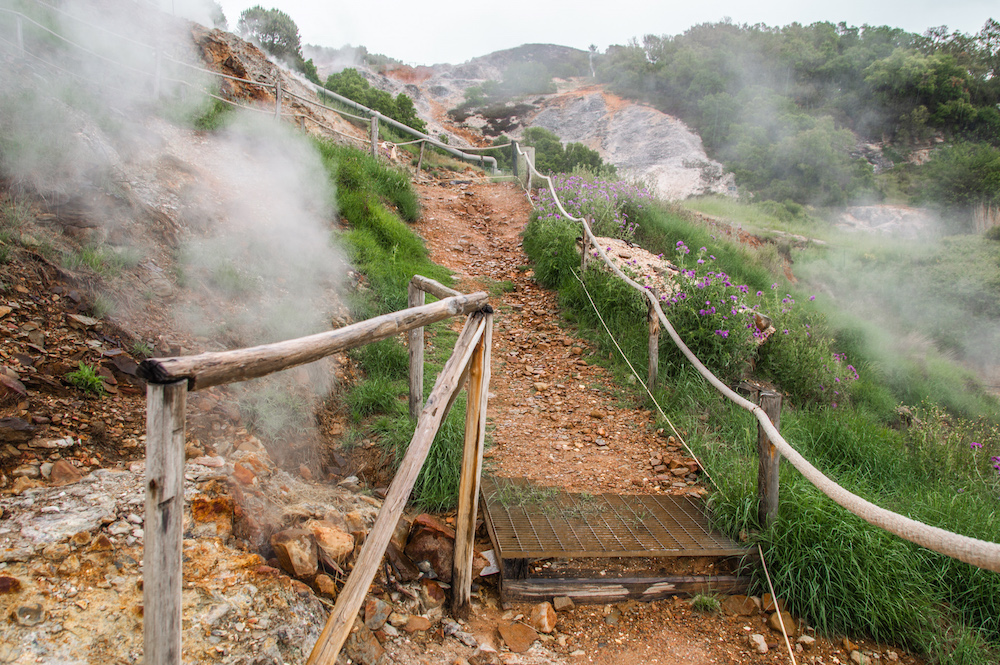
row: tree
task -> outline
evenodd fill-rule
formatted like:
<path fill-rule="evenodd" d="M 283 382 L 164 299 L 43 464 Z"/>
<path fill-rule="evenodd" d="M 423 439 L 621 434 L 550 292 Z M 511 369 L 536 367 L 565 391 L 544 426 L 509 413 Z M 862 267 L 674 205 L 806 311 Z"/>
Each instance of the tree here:
<path fill-rule="evenodd" d="M 277 9 L 266 9 L 258 5 L 243 11 L 238 22 L 237 29 L 240 35 L 260 45 L 263 50 L 277 58 L 284 60 L 293 59 L 302 59 L 299 29 L 289 15 Z"/>

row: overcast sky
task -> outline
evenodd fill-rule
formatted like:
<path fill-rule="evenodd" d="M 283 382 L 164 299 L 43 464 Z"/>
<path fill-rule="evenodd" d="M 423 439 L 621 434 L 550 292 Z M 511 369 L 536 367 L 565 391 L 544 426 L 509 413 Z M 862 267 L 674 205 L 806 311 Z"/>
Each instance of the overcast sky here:
<path fill-rule="evenodd" d="M 466 0 L 220 0 L 232 30 L 243 10 L 251 6 L 275 7 L 287 13 L 298 25 L 303 43 L 334 47 L 364 45 L 370 52 L 382 53 L 410 64 L 460 63 L 490 52 L 529 43 L 551 43 L 585 49 L 595 43 L 602 53 L 608 46 L 647 34 L 677 34 L 696 24 L 730 18 L 736 23 L 783 25 L 793 22 L 808 24 L 818 21 L 845 22 L 851 25 L 889 25 L 922 34 L 928 27 L 944 25 L 968 33 L 978 32 L 988 18 L 1000 19 L 1000 4 L 995 0 L 837 0 L 758 0 L 709 0 L 678 2 L 647 0 L 570 1 L 504 0 L 487 2 Z"/>

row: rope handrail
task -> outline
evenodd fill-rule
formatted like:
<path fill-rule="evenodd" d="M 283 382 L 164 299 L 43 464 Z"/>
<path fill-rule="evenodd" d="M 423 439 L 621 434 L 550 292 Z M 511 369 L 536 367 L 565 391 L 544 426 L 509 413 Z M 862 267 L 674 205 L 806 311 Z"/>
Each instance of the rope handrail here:
<path fill-rule="evenodd" d="M 138 46 L 145 48 L 155 48 L 139 41 L 115 32 L 101 25 L 92 23 L 78 16 L 40 0 L 31 0 L 36 4 L 56 12 L 88 27 L 99 30 L 105 33 L 116 37 Z M 0 8 L 0 10 L 21 14 L 18 12 L 9 10 Z"/>
<path fill-rule="evenodd" d="M 146 76 L 150 73 L 137 69 L 100 54 L 58 33 L 36 21 L 30 17 L 20 12 L 4 8 L 0 8 L 2 12 L 13 14 L 81 51 L 85 53 L 114 65 L 128 71 Z"/>
<path fill-rule="evenodd" d="M 560 212 L 568 219 L 580 223 L 604 263 L 621 279 L 644 295 L 673 341 L 700 374 L 727 399 L 753 414 L 779 452 L 808 480 L 829 498 L 853 514 L 869 523 L 923 547 L 975 566 L 1000 573 L 1000 544 L 966 536 L 928 525 L 880 507 L 843 488 L 810 463 L 783 438 L 762 408 L 736 393 L 711 372 L 694 354 L 683 341 L 663 312 L 658 299 L 651 291 L 630 278 L 609 258 L 585 219 L 570 215 L 561 204 L 550 177 L 540 174 L 518 145 L 517 150 L 520 155 L 525 156 L 530 172 L 546 182 Z"/>
<path fill-rule="evenodd" d="M 282 93 L 305 103 L 314 105 L 350 118 L 362 121 L 368 121 L 369 118 L 352 114 L 342 110 L 333 108 L 325 105 L 320 102 L 315 101 L 283 89 Z"/>
<path fill-rule="evenodd" d="M 164 60 L 180 65 L 199 72 L 238 82 L 274 89 L 274 84 L 257 81 L 250 79 L 242 78 L 203 68 L 196 65 L 179 60 L 170 56 L 165 55 Z"/>

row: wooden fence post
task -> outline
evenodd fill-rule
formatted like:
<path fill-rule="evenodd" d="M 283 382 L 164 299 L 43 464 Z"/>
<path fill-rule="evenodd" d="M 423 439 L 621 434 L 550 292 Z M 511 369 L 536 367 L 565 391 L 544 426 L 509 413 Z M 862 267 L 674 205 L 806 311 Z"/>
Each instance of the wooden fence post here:
<path fill-rule="evenodd" d="M 511 150 L 512 174 L 516 180 L 518 177 L 518 156 L 517 145 L 516 141 L 512 140 L 510 148 Z"/>
<path fill-rule="evenodd" d="M 492 311 L 487 310 L 485 330 L 470 364 L 465 434 L 457 511 L 452 586 L 452 609 L 457 616 L 468 618 L 470 607 L 475 534 L 485 438 L 486 415 L 489 391 L 493 316 Z"/>
<path fill-rule="evenodd" d="M 652 303 L 648 303 L 647 317 L 649 328 L 648 351 L 648 381 L 647 386 L 651 391 L 655 384 L 658 373 L 660 322 Z"/>
<path fill-rule="evenodd" d="M 16 29 L 16 43 L 20 57 L 24 57 L 25 53 L 23 34 L 23 27 L 21 15 L 15 15 Z"/>
<path fill-rule="evenodd" d="M 763 428 L 758 425 L 758 451 L 759 461 L 758 484 L 758 519 L 762 528 L 770 527 L 777 515 L 778 504 L 780 455 Z M 776 429 L 780 429 L 780 420 L 782 397 L 780 393 L 768 390 L 760 392 L 759 404 L 774 425 Z"/>
<path fill-rule="evenodd" d="M 426 143 L 426 141 L 421 141 L 420 146 L 420 151 L 418 159 L 417 169 L 417 173 L 419 173 L 421 169 L 422 165 L 422 160 L 423 160 Z"/>
<path fill-rule="evenodd" d="M 424 342 L 424 327 L 420 327 L 409 330 L 408 335 L 409 359 L 409 414 L 412 419 L 417 419 L 423 406 L 423 372 Z M 411 282 L 407 286 L 408 296 L 408 307 L 415 307 L 422 306 L 425 302 L 425 293 Z"/>
<path fill-rule="evenodd" d="M 590 236 L 584 231 L 582 238 L 581 270 L 581 274 L 585 273 L 590 256 L 591 246 Z"/>
<path fill-rule="evenodd" d="M 377 157 L 378 145 L 378 114 L 374 112 L 371 118 L 370 131 L 371 151 L 372 157 Z"/>
<path fill-rule="evenodd" d="M 159 100 L 161 93 L 161 81 L 162 59 L 162 51 L 157 47 L 154 51 L 154 65 L 153 96 L 154 100 Z"/>
<path fill-rule="evenodd" d="M 147 384 L 146 492 L 143 564 L 143 626 L 144 662 L 159 665 L 179 665 L 181 661 L 182 596 L 182 548 L 185 418 L 187 380 L 165 384 Z"/>
<path fill-rule="evenodd" d="M 281 117 L 282 95 L 282 90 L 281 81 L 278 77 L 275 82 L 275 118 L 280 121 Z"/>

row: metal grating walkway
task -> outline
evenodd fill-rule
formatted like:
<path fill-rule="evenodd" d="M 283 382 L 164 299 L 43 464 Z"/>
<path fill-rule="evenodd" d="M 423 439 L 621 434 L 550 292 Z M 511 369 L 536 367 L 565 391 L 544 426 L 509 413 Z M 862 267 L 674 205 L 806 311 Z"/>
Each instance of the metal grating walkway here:
<path fill-rule="evenodd" d="M 532 485 L 526 479 L 483 477 L 482 482 L 482 498 L 488 526 L 500 559 L 532 558 L 735 556 L 745 554 L 745 547 L 710 529 L 703 501 L 685 496 L 622 495 L 604 494 L 596 495 L 574 494 L 555 488 L 545 488 Z"/>

